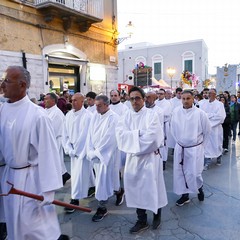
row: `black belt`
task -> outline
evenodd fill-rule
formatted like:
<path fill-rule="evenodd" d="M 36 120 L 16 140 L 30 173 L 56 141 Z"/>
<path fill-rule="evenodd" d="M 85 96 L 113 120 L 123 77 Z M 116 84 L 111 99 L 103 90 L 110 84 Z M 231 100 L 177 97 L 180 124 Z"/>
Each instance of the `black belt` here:
<path fill-rule="evenodd" d="M 15 170 L 19 170 L 27 168 L 31 166 L 31 164 L 29 164 L 29 165 L 21 167 L 10 167 L 10 168 Z"/>
<path fill-rule="evenodd" d="M 182 165 L 182 171 L 185 183 L 186 188 L 188 189 L 188 185 L 186 179 L 186 178 L 183 167 L 184 163 L 184 149 L 187 148 L 192 148 L 200 145 L 204 142 L 200 142 L 200 143 L 190 146 L 182 146 L 181 144 L 177 143 L 178 145 L 182 147 L 182 151 L 181 158 L 182 158 L 180 163 L 178 164 Z"/>

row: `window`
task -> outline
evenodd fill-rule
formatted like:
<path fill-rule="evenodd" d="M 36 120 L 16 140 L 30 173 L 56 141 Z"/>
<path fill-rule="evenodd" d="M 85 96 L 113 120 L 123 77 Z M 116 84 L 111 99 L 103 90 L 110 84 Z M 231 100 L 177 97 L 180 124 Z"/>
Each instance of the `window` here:
<path fill-rule="evenodd" d="M 161 55 L 154 55 L 152 58 L 153 74 L 154 78 L 157 80 L 163 79 L 162 78 L 162 59 L 163 59 Z"/>
<path fill-rule="evenodd" d="M 193 61 L 191 60 L 185 60 L 184 63 L 184 70 L 187 71 L 191 72 L 192 74 L 193 70 Z"/>
<path fill-rule="evenodd" d="M 135 61 L 135 65 L 139 64 L 141 62 L 145 65 L 146 65 L 146 61 L 145 57 L 141 56 L 140 56 L 136 58 Z"/>
<path fill-rule="evenodd" d="M 187 51 L 183 53 L 182 56 L 183 67 L 182 71 L 188 71 L 192 73 L 195 73 L 194 63 L 195 55 L 192 51 Z"/>

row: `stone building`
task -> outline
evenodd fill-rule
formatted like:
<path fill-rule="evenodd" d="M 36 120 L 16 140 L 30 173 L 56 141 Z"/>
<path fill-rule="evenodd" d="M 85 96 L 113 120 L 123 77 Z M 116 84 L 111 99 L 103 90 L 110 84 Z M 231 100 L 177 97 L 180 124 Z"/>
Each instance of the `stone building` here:
<path fill-rule="evenodd" d="M 111 89 L 117 85 L 117 48 L 116 41 L 118 32 L 117 29 L 117 0 L 0 0 L 0 19 L 1 23 L 0 48 L 0 76 L 9 65 L 20 65 L 25 67 L 30 71 L 32 78 L 32 83 L 29 92 L 30 97 L 34 97 L 38 98 L 40 93 L 46 93 L 53 90 L 58 93 L 68 88 L 72 93 L 78 91 L 85 93 L 89 91 L 94 91 L 98 93 L 108 93 Z"/>

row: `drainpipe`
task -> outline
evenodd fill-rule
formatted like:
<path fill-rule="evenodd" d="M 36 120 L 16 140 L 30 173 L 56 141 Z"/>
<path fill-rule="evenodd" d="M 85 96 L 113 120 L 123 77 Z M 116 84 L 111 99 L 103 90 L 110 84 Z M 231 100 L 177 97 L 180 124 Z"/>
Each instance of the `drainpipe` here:
<path fill-rule="evenodd" d="M 22 50 L 22 60 L 23 66 L 26 70 L 27 68 L 27 61 L 25 52 Z"/>

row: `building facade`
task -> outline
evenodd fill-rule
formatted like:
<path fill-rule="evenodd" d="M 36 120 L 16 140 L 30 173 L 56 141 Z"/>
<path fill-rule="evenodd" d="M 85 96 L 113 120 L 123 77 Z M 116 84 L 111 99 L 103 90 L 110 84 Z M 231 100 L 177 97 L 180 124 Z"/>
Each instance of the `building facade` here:
<path fill-rule="evenodd" d="M 55 91 L 59 93 L 66 89 L 73 93 L 79 91 L 85 94 L 89 91 L 94 91 L 100 93 L 108 94 L 111 88 L 117 85 L 117 47 L 115 43 L 117 36 L 117 0 L 10 0 L 1 0 L 0 5 L 0 19 L 1 23 L 0 48 L 0 75 L 11 65 L 20 65 L 25 67 L 30 71 L 32 78 L 32 82 L 29 91 L 29 96 L 38 98 L 40 93 L 46 93 L 50 91 Z"/>
<path fill-rule="evenodd" d="M 136 65 L 143 64 L 151 70 L 151 84 L 155 84 L 156 81 L 163 80 L 169 84 L 173 89 L 182 85 L 181 78 L 183 71 L 188 71 L 194 74 L 198 77 L 198 84 L 196 88 L 202 89 L 202 81 L 208 78 L 208 49 L 204 41 L 205 40 L 195 40 L 193 41 L 182 42 L 160 45 L 153 45 L 146 43 L 142 43 L 130 45 L 126 45 L 125 49 L 119 51 L 119 66 L 118 79 L 119 83 L 132 84 L 136 83 L 136 69 L 135 71 Z M 175 72 L 171 77 L 167 71 L 170 68 L 174 68 Z M 184 88 L 189 88 L 192 86 L 182 84 Z"/>

